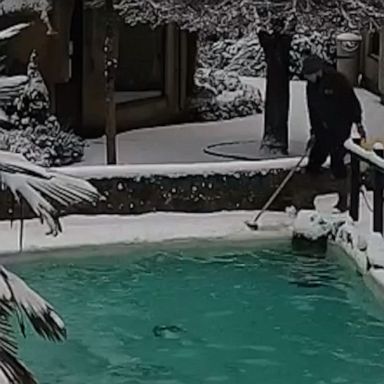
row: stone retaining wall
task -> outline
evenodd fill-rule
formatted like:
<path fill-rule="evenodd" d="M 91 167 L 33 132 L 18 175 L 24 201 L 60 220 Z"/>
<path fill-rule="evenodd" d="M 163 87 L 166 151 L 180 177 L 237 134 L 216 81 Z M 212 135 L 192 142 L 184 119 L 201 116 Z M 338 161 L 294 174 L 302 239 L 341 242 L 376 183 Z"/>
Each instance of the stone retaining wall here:
<path fill-rule="evenodd" d="M 267 171 L 246 171 L 232 172 L 227 174 L 219 173 L 182 175 L 155 175 L 131 176 L 87 177 L 90 182 L 96 186 L 107 199 L 94 206 L 76 207 L 69 212 L 62 212 L 62 214 L 139 214 L 156 211 L 205 212 L 228 210 L 256 210 L 261 208 L 289 171 L 285 169 L 274 169 Z M 334 192 L 339 189 L 339 184 L 331 181 L 329 173 L 316 177 L 311 177 L 301 171 L 296 173 L 281 194 L 271 206 L 271 210 L 284 210 L 287 206 L 294 205 L 298 208 L 305 209 L 312 208 L 313 198 L 319 194 Z M 14 205 L 12 197 L 8 191 L 1 191 L 0 196 L 0 220 L 18 219 L 22 216 L 27 219 L 33 216 L 27 206 L 20 209 L 20 205 Z"/>

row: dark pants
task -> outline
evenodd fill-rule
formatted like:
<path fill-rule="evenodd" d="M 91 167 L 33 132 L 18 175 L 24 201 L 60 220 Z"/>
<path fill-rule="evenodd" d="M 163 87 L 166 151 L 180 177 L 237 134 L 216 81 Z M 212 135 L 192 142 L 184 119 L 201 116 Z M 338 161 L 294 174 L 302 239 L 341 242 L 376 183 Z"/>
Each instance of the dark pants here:
<path fill-rule="evenodd" d="M 319 173 L 328 156 L 331 156 L 331 170 L 334 177 L 338 179 L 343 179 L 347 177 L 347 169 L 344 163 L 346 152 L 344 145 L 345 139 L 346 141 L 349 136 L 351 128 L 344 130 L 344 135 L 338 135 L 324 134 L 316 135 L 315 143 L 310 153 L 307 169 L 309 173 Z"/>

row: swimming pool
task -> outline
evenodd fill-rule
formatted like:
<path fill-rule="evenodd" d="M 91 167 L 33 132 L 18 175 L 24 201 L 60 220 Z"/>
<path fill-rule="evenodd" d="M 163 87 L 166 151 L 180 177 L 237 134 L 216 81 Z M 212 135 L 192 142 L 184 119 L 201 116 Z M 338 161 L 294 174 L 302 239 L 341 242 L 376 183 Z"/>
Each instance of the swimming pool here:
<path fill-rule="evenodd" d="M 288 244 L 260 245 L 202 243 L 141 248 L 106 248 L 102 257 L 64 258 L 17 264 L 10 267 L 55 305 L 64 318 L 68 328 L 68 341 L 59 345 L 49 344 L 31 335 L 19 345 L 22 357 L 43 384 L 85 384 L 159 383 L 164 384 L 234 383 L 341 384 L 378 384 L 384 381 L 384 311 L 376 302 L 355 271 L 345 265 L 343 259 L 332 253 L 323 258 L 293 253 Z"/>

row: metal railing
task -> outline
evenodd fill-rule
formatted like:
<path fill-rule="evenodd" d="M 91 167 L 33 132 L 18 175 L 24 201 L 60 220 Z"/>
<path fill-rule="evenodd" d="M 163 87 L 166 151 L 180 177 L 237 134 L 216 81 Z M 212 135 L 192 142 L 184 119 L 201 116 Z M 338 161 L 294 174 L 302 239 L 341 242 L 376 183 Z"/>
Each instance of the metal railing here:
<path fill-rule="evenodd" d="M 378 143 L 375 144 L 372 151 L 367 150 L 362 147 L 360 138 L 351 139 L 346 142 L 345 146 L 351 156 L 351 170 L 350 199 L 350 216 L 355 222 L 359 221 L 360 215 L 360 197 L 362 182 L 361 171 L 360 166 L 361 162 L 367 163 L 373 172 L 373 231 L 384 234 L 384 200 L 383 196 L 384 188 L 384 148 L 382 144 Z"/>

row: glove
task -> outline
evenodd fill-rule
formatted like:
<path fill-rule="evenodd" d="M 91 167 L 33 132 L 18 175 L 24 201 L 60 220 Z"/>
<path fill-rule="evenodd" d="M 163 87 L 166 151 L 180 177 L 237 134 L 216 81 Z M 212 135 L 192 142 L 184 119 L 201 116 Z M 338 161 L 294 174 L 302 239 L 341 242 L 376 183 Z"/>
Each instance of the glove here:
<path fill-rule="evenodd" d="M 316 138 L 314 134 L 313 133 L 307 143 L 306 147 L 306 151 L 308 151 L 313 148 L 314 144 L 315 144 Z"/>
<path fill-rule="evenodd" d="M 360 134 L 361 139 L 365 141 L 367 136 L 366 133 L 364 126 L 363 127 L 362 123 L 357 123 L 356 125 L 359 136 Z"/>

